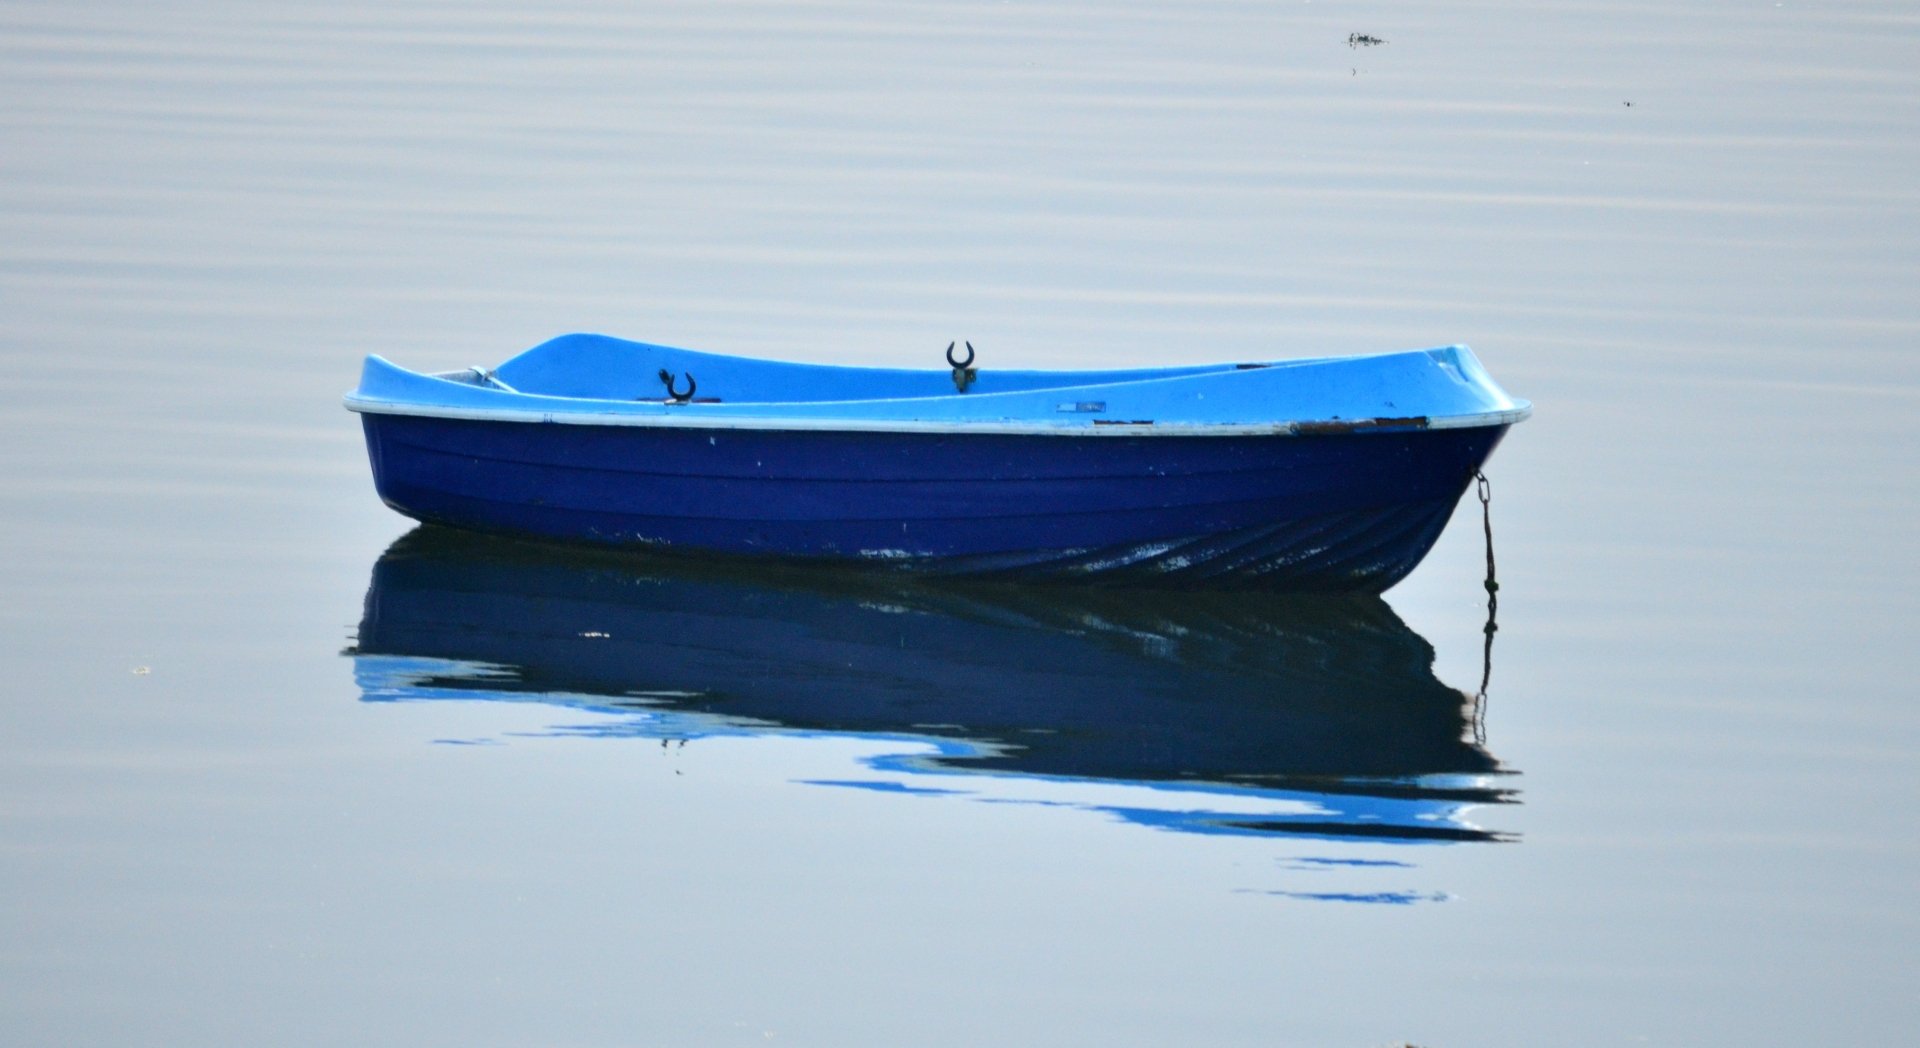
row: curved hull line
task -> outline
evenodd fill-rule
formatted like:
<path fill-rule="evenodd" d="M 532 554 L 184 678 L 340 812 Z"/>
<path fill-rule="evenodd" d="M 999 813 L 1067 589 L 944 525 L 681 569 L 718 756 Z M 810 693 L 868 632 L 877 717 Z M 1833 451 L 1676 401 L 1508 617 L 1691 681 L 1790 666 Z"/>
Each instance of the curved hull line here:
<path fill-rule="evenodd" d="M 593 336 L 561 336 L 489 370 L 428 376 L 370 356 L 347 406 L 359 413 L 379 494 L 391 508 L 422 521 L 510 535 L 611 546 L 866 565 L 897 571 L 1194 587 L 1384 590 L 1425 556 L 1481 464 L 1529 406 L 1504 394 L 1463 346 L 1353 358 L 1096 372 L 985 371 L 949 381 L 946 374 L 755 361 Z M 680 400 L 674 377 L 698 370 L 700 397 Z"/>

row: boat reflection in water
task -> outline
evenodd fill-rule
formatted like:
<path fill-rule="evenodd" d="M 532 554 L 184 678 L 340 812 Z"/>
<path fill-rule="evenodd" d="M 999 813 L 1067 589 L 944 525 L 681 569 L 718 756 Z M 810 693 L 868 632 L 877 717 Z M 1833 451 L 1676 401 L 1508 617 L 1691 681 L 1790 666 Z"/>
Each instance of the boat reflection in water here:
<path fill-rule="evenodd" d="M 535 700 L 613 716 L 575 733 L 679 741 L 719 735 L 828 734 L 900 743 L 903 753 L 867 760 L 857 777 L 823 784 L 1006 800 L 1009 783 L 1027 800 L 1093 809 L 1149 826 L 1192 832 L 1440 842 L 1501 839 L 1467 820 L 1470 808 L 1514 800 L 1498 762 L 1475 741 L 1474 700 L 1433 677 L 1433 649 L 1375 596 L 1307 599 L 1252 593 L 1185 593 L 918 583 L 854 573 L 790 572 L 532 545 L 427 527 L 399 539 L 376 563 L 353 657 L 366 702 L 447 698 Z"/>

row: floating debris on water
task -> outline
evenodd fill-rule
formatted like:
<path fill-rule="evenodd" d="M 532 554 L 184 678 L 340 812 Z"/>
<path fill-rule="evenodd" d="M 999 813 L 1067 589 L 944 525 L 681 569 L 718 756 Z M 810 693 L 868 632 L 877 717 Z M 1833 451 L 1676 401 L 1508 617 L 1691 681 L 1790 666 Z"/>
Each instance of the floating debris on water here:
<path fill-rule="evenodd" d="M 1386 43 L 1384 39 L 1366 33 L 1350 33 L 1347 42 L 1350 48 L 1356 49 L 1361 46 L 1377 46 Z"/>

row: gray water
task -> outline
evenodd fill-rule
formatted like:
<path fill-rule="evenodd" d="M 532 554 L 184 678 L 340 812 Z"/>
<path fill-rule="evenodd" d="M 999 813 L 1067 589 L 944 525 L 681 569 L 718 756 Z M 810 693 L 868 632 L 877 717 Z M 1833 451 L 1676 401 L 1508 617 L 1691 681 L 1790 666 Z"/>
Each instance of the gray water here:
<path fill-rule="evenodd" d="M 1898 1043 L 1920 1022 L 1920 848 L 1910 632 L 1920 617 L 1915 420 L 1920 417 L 1920 18 L 1902 3 L 1066 4 L 51 4 L 0 4 L 0 1042 L 11 1044 L 729 1045 L 734 1044 L 1782 1045 Z M 466 690 L 387 702 L 357 636 L 375 563 L 410 526 L 373 497 L 356 423 L 337 403 L 368 351 L 423 370 L 487 364 L 570 329 L 798 360 L 934 366 L 949 339 L 970 338 L 987 366 L 1090 366 L 1328 354 L 1463 342 L 1536 410 L 1492 460 L 1501 627 L 1480 717 L 1486 803 L 1446 814 L 1480 836 L 1441 843 L 1302 834 L 1186 833 L 1118 812 L 1228 803 L 1122 778 L 962 773 L 932 762 L 941 728 L 858 731 L 685 722 L 575 694 Z M 1480 508 L 1470 497 L 1428 562 L 1386 598 L 1439 681 L 1473 695 L 1483 674 Z"/>

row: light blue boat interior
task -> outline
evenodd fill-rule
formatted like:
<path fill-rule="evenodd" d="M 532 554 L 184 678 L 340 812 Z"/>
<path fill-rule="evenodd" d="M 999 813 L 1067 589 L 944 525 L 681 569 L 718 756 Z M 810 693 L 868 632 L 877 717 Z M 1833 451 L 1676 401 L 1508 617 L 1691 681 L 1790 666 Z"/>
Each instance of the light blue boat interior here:
<path fill-rule="evenodd" d="M 1103 426 L 1250 426 L 1377 421 L 1439 426 L 1506 424 L 1525 418 L 1531 407 L 1501 390 L 1465 345 L 1375 355 L 1097 371 L 1055 371 L 978 368 L 963 392 L 950 370 L 868 368 L 761 360 L 682 349 L 591 334 L 569 334 L 544 342 L 492 368 L 429 375 L 408 370 L 377 356 L 367 357 L 359 388 L 347 395 L 347 406 L 359 411 L 597 422 L 620 416 L 683 424 L 852 423 L 1006 423 L 1052 429 Z M 678 391 L 697 385 L 692 401 L 675 403 L 659 373 L 675 375 Z"/>

